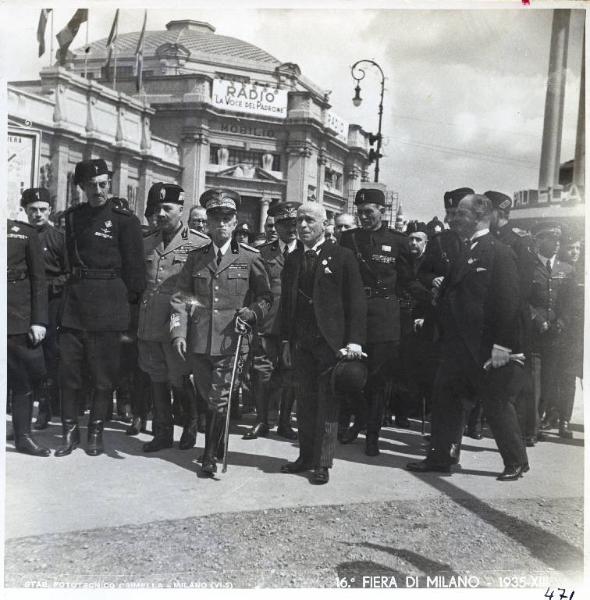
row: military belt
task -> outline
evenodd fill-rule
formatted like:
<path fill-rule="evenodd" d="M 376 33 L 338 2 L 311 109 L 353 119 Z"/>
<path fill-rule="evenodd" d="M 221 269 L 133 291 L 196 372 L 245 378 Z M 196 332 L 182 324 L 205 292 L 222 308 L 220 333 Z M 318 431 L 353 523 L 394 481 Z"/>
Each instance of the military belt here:
<path fill-rule="evenodd" d="M 23 270 L 7 269 L 7 282 L 14 282 L 24 280 L 28 278 L 28 272 Z"/>
<path fill-rule="evenodd" d="M 118 278 L 122 275 L 120 269 L 91 269 L 76 267 L 72 268 L 72 278 L 77 279 L 93 279 L 106 280 Z"/>
<path fill-rule="evenodd" d="M 387 299 L 391 298 L 395 296 L 395 292 L 392 290 L 376 288 L 368 287 L 363 287 L 367 298 L 382 298 Z"/>

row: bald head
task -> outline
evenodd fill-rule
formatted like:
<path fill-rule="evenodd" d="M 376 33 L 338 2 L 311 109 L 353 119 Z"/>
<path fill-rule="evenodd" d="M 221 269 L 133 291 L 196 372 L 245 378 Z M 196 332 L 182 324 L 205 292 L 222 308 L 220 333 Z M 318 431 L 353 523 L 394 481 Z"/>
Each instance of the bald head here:
<path fill-rule="evenodd" d="M 328 224 L 326 212 L 323 206 L 315 203 L 306 203 L 298 208 L 297 215 L 297 232 L 299 237 L 307 248 L 311 248 L 324 237 L 326 228 Z"/>

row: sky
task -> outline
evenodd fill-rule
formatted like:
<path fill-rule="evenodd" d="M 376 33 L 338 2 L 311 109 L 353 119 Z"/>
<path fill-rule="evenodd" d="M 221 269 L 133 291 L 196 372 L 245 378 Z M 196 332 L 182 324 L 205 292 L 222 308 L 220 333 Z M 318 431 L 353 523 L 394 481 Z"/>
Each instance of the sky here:
<path fill-rule="evenodd" d="M 254 8 L 251 3 L 223 2 L 224 10 L 210 9 L 222 3 L 191 2 L 192 9 L 170 1 L 164 9 L 148 2 L 85 4 L 90 7 L 89 41 L 107 37 L 117 4 L 121 7 L 119 32 L 139 31 L 144 13 L 136 6 L 148 6 L 147 30 L 164 29 L 168 20 L 189 18 L 208 22 L 216 27 L 216 33 L 235 37 L 259 46 L 283 62 L 296 62 L 306 76 L 324 90 L 331 90 L 330 100 L 335 111 L 348 122 L 361 124 L 367 131 L 377 132 L 380 74 L 371 68 L 361 83 L 363 102 L 359 108 L 353 106 L 354 83 L 349 68 L 355 61 L 366 58 L 379 62 L 386 76 L 382 133 L 384 138 L 380 180 L 400 196 L 406 217 L 428 220 L 435 214 L 443 216 L 442 199 L 445 191 L 466 185 L 481 193 L 492 188 L 512 195 L 518 189 L 537 188 L 552 19 L 552 11 L 531 9 L 512 3 L 517 9 L 451 10 L 385 9 L 357 8 L 360 3 L 340 2 L 337 7 L 310 9 L 305 1 L 294 4 L 280 4 L 286 8 Z M 3 75 L 8 81 L 38 78 L 39 69 L 49 64 L 49 55 L 37 59 L 36 30 L 41 3 L 10 3 L 2 9 L 0 55 Z M 572 11 L 561 162 L 573 158 L 577 117 L 584 16 L 583 10 Z M 75 9 L 61 4 L 54 12 L 54 35 L 65 25 Z M 87 37 L 84 25 L 71 47 L 83 46 Z"/>

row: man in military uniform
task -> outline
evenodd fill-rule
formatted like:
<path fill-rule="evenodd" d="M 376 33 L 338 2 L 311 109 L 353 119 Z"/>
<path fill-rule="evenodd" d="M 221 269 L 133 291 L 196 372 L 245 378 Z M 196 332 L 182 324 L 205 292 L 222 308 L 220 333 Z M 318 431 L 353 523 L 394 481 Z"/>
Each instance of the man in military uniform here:
<path fill-rule="evenodd" d="M 33 406 L 33 386 L 45 376 L 45 370 L 43 352 L 40 345 L 45 336 L 48 319 L 47 294 L 43 254 L 35 228 L 19 221 L 7 220 L 7 388 L 12 391 L 12 418 L 16 451 L 36 456 L 49 456 L 50 451 L 40 445 L 31 437 L 31 422 Z"/>
<path fill-rule="evenodd" d="M 277 240 L 279 236 L 275 224 L 275 218 L 271 215 L 269 210 L 269 214 L 268 214 L 264 224 L 264 232 L 265 238 L 267 243 L 273 242 Z"/>
<path fill-rule="evenodd" d="M 243 322 L 251 326 L 262 320 L 272 305 L 273 297 L 264 265 L 257 250 L 231 239 L 237 224 L 236 214 L 241 200 L 239 194 L 230 190 L 217 188 L 208 190 L 201 195 L 200 202 L 206 209 L 211 243 L 190 253 L 178 277 L 177 290 L 171 300 L 172 311 L 170 325 L 171 338 L 175 349 L 181 357 L 189 361 L 197 387 L 208 404 L 205 450 L 202 460 L 202 473 L 211 476 L 216 472 L 216 451 L 223 434 L 229 395 L 232 365 L 238 338 L 236 326 Z"/>
<path fill-rule="evenodd" d="M 535 244 L 534 251 L 528 263 L 525 283 L 529 286 L 527 296 L 532 319 L 533 381 L 535 388 L 534 396 L 539 417 L 542 418 L 541 429 L 548 430 L 559 426 L 559 436 L 566 438 L 572 437 L 569 427 L 569 411 L 564 410 L 559 401 L 560 397 L 559 382 L 560 355 L 563 351 L 563 337 L 570 320 L 570 300 L 574 293 L 575 284 L 572 266 L 557 259 L 562 231 L 560 223 L 548 221 L 540 221 L 531 228 Z"/>
<path fill-rule="evenodd" d="M 112 404 L 112 393 L 119 367 L 122 333 L 128 331 L 130 318 L 129 304 L 138 302 L 145 287 L 145 273 L 141 227 L 139 221 L 130 211 L 111 201 L 109 195 L 110 177 L 106 162 L 101 159 L 84 160 L 76 165 L 74 181 L 83 191 L 88 202 L 71 207 L 66 214 L 66 252 L 69 275 L 65 288 L 61 314 L 59 340 L 61 358 L 59 370 L 62 401 L 63 445 L 56 450 L 55 456 L 69 455 L 80 440 L 78 421 L 78 403 L 85 376 L 90 375 L 93 394 L 88 426 L 88 438 L 87 455 L 96 456 L 104 452 L 102 434 L 107 411 Z"/>
<path fill-rule="evenodd" d="M 33 188 L 22 191 L 21 205 L 25 210 L 30 224 L 36 228 L 43 252 L 46 278 L 48 289 L 48 324 L 43 346 L 47 376 L 43 385 L 38 387 L 35 391 L 39 405 L 37 420 L 34 427 L 39 430 L 46 428 L 51 418 L 52 413 L 59 412 L 59 392 L 57 384 L 58 372 L 57 317 L 63 294 L 63 287 L 66 279 L 65 252 L 64 234 L 51 225 L 50 220 L 52 209 L 52 203 L 48 190 L 44 188 Z"/>
<path fill-rule="evenodd" d="M 358 261 L 367 299 L 367 329 L 368 381 L 365 391 L 366 401 L 366 421 L 367 429 L 365 453 L 369 456 L 379 455 L 378 439 L 383 417 L 387 377 L 399 367 L 400 309 L 397 293 L 398 275 L 403 273 L 409 257 L 408 241 L 405 235 L 392 230 L 382 222 L 385 209 L 385 195 L 381 189 L 360 188 L 355 197 L 360 228 L 343 232 L 340 241 L 341 245 L 352 250 Z"/>
<path fill-rule="evenodd" d="M 273 305 L 263 321 L 258 325 L 254 341 L 254 351 L 253 366 L 255 377 L 255 390 L 257 417 L 256 424 L 244 435 L 244 439 L 254 439 L 260 436 L 267 437 L 269 430 L 268 418 L 272 392 L 282 393 L 277 434 L 288 439 L 296 439 L 297 435 L 291 427 L 290 418 L 294 397 L 289 370 L 281 370 L 278 364 L 280 352 L 280 334 L 277 316 L 281 293 L 281 275 L 287 256 L 297 248 L 302 247 L 302 243 L 297 240 L 296 221 L 298 202 L 279 202 L 269 208 L 269 218 L 273 219 L 278 235 L 278 239 L 259 247 L 262 261 L 267 271 L 274 300 Z"/>
<path fill-rule="evenodd" d="M 189 252 L 211 242 L 206 235 L 189 229 L 182 221 L 184 202 L 184 190 L 178 185 L 166 183 L 155 183 L 149 191 L 148 199 L 155 204 L 158 218 L 158 228 L 144 238 L 145 259 L 147 276 L 147 286 L 140 303 L 138 333 L 139 366 L 151 378 L 151 390 L 154 412 L 153 427 L 154 439 L 143 445 L 144 452 L 152 452 L 173 447 L 173 424 L 169 384 L 173 390 L 175 401 L 179 401 L 183 408 L 184 428 L 178 447 L 184 451 L 195 446 L 197 433 L 197 406 L 195 393 L 188 376 L 190 372 L 189 366 L 174 350 L 170 342 L 170 298 L 176 287 L 177 276 L 187 260 Z"/>

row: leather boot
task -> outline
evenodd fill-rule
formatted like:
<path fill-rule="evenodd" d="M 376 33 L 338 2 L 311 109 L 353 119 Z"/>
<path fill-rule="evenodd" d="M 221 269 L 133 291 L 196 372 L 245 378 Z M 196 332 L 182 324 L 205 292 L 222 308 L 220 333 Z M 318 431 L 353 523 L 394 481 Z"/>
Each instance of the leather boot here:
<path fill-rule="evenodd" d="M 46 386 L 44 385 L 38 388 L 34 393 L 38 401 L 38 412 L 34 427 L 35 430 L 42 430 L 47 428 L 51 419 L 51 407 Z"/>
<path fill-rule="evenodd" d="M 198 425 L 197 410 L 197 403 L 195 394 L 190 380 L 186 380 L 182 389 L 178 388 L 174 388 L 174 396 L 180 398 L 183 407 L 184 421 L 183 430 L 178 447 L 182 450 L 187 450 L 193 448 L 196 443 Z"/>
<path fill-rule="evenodd" d="M 33 394 L 30 392 L 25 394 L 13 394 L 12 418 L 15 438 L 15 448 L 19 452 L 35 456 L 47 457 L 51 453 L 48 449 L 38 444 L 31 436 L 31 422 L 33 406 Z"/>
<path fill-rule="evenodd" d="M 146 422 L 142 418 L 138 416 L 134 416 L 131 421 L 131 424 L 127 427 L 125 431 L 126 435 L 138 435 L 140 432 L 145 431 L 146 426 Z"/>
<path fill-rule="evenodd" d="M 62 425 L 63 444 L 55 450 L 54 456 L 59 457 L 68 455 L 80 444 L 80 432 L 77 420 L 68 419 L 64 419 Z"/>
<path fill-rule="evenodd" d="M 297 432 L 294 431 L 291 426 L 291 413 L 295 398 L 293 387 L 288 387 L 284 389 L 283 388 L 281 397 L 279 415 L 279 421 L 276 434 L 290 440 L 294 440 L 298 437 Z"/>
<path fill-rule="evenodd" d="M 379 433 L 371 433 L 367 432 L 366 438 L 365 451 L 366 456 L 378 456 L 380 453 L 378 444 L 379 438 Z"/>
<path fill-rule="evenodd" d="M 98 456 L 104 452 L 103 439 L 103 433 L 105 418 L 108 411 L 112 408 L 113 400 L 113 395 L 112 390 L 96 389 L 94 391 L 93 400 L 89 417 L 88 428 L 87 449 L 86 451 L 89 456 Z"/>
<path fill-rule="evenodd" d="M 259 437 L 267 437 L 269 432 L 268 417 L 268 404 L 270 399 L 268 392 L 268 385 L 257 380 L 255 388 L 256 414 L 256 423 L 243 435 L 242 439 L 249 440 L 257 439 Z"/>
<path fill-rule="evenodd" d="M 223 417 L 223 415 L 216 411 L 209 410 L 207 414 L 207 426 L 205 436 L 205 449 L 202 461 L 202 472 L 207 475 L 212 476 L 217 472 L 216 459 L 216 454 L 218 451 L 219 435 L 220 423 Z"/>
<path fill-rule="evenodd" d="M 90 456 L 98 456 L 104 452 L 103 439 L 104 420 L 94 420 L 88 422 L 88 436 L 86 453 Z"/>
<path fill-rule="evenodd" d="M 173 447 L 173 428 L 171 408 L 170 395 L 167 383 L 163 382 L 152 382 L 151 391 L 154 409 L 154 418 L 152 424 L 152 428 L 154 432 L 154 439 L 144 444 L 143 447 L 143 452 L 155 452 L 164 449 Z"/>

